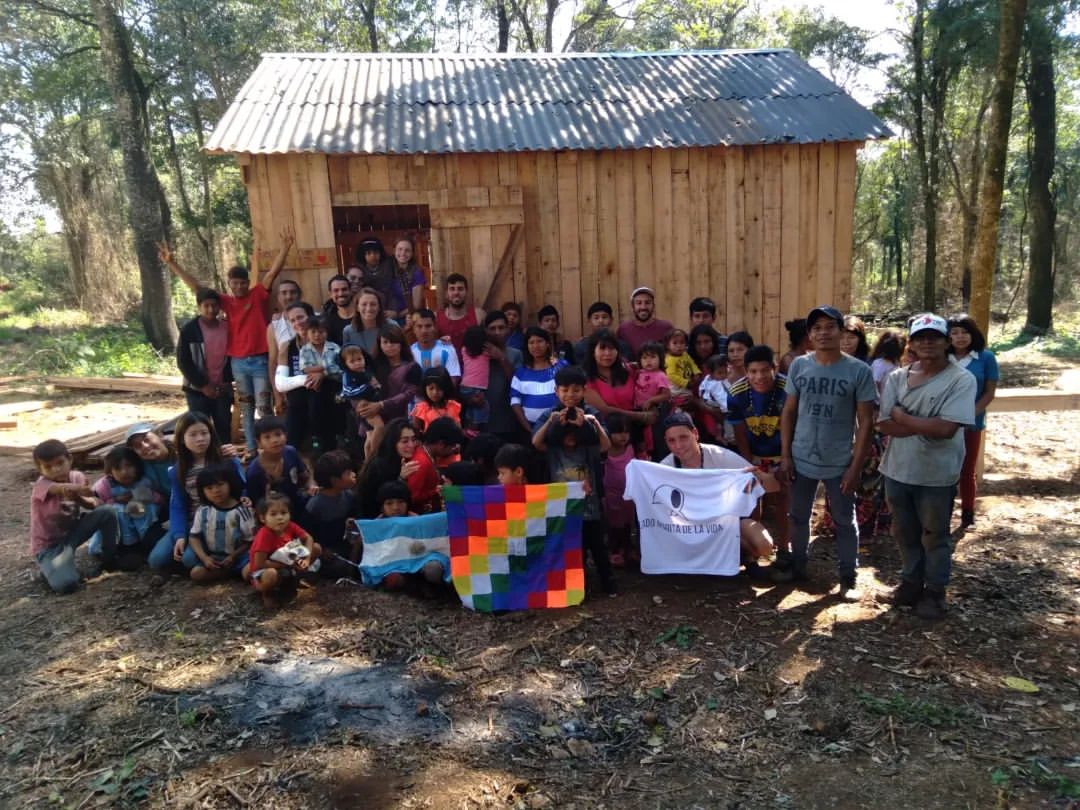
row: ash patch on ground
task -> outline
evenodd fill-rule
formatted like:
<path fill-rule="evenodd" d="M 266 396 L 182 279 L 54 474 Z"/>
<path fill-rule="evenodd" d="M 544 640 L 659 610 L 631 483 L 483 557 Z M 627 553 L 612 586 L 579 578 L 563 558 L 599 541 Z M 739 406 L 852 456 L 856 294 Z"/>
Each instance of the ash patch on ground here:
<path fill-rule="evenodd" d="M 449 723 L 436 708 L 436 702 L 447 687 L 431 681 L 419 682 L 400 665 L 354 666 L 327 657 L 290 657 L 257 663 L 229 680 L 214 684 L 201 693 L 181 699 L 181 709 L 200 712 L 209 707 L 236 726 L 245 728 L 276 727 L 294 743 L 309 743 L 342 728 L 358 731 L 381 743 L 393 743 L 408 739 L 437 737 L 449 729 Z"/>

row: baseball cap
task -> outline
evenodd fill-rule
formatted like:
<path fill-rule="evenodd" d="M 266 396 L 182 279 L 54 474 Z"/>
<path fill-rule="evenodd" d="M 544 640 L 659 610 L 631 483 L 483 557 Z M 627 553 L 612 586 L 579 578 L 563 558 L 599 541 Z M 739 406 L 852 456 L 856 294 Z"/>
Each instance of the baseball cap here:
<path fill-rule="evenodd" d="M 128 428 L 125 434 L 125 444 L 129 445 L 132 439 L 148 433 L 153 432 L 153 425 L 147 422 L 143 422 L 132 425 Z"/>
<path fill-rule="evenodd" d="M 913 317 L 909 327 L 909 334 L 912 338 L 919 332 L 931 330 L 939 333 L 944 336 L 948 337 L 949 332 L 947 323 L 945 319 L 932 313 L 923 313 Z"/>
<path fill-rule="evenodd" d="M 451 417 L 441 417 L 432 421 L 427 427 L 424 433 L 423 439 L 425 443 L 443 442 L 448 445 L 463 444 L 466 438 L 462 430 Z"/>
<path fill-rule="evenodd" d="M 643 293 L 648 294 L 651 298 L 655 299 L 655 293 L 653 289 L 649 287 L 645 286 L 641 286 L 634 289 L 631 294 L 630 297 L 631 302 L 638 295 Z"/>
<path fill-rule="evenodd" d="M 695 427 L 692 417 L 687 413 L 683 411 L 675 411 L 663 420 L 662 425 L 662 432 L 666 433 L 669 428 L 679 426 L 686 427 L 692 430 L 696 428 Z"/>
<path fill-rule="evenodd" d="M 812 309 L 807 316 L 806 320 L 807 328 L 811 326 L 819 316 L 824 316 L 836 322 L 839 326 L 843 327 L 843 314 L 837 309 L 828 305 L 821 305 Z"/>

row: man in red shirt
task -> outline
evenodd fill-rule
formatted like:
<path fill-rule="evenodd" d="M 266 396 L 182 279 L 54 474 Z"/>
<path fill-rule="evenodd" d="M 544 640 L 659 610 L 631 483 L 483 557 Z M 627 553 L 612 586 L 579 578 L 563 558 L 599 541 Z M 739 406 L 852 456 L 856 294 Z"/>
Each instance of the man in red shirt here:
<path fill-rule="evenodd" d="M 631 295 L 632 317 L 619 325 L 616 336 L 631 348 L 635 359 L 642 345 L 647 342 L 658 342 L 663 345 L 667 336 L 673 329 L 671 322 L 655 318 L 655 294 L 651 288 L 642 286 L 635 289 Z"/>
<path fill-rule="evenodd" d="M 232 375 L 236 385 L 247 449 L 253 452 L 256 446 L 254 433 L 255 409 L 257 404 L 261 416 L 272 415 L 266 330 L 269 320 L 268 313 L 269 291 L 282 268 L 294 239 L 290 228 L 281 233 L 282 245 L 278 255 L 266 274 L 260 279 L 257 272 L 253 285 L 247 269 L 237 266 L 230 269 L 226 277 L 230 293 L 220 295 L 221 310 L 225 313 L 228 330 L 228 354 Z M 159 257 L 197 296 L 202 285 L 177 263 L 167 243 L 159 243 Z"/>
<path fill-rule="evenodd" d="M 485 317 L 483 310 L 478 307 L 467 306 L 468 282 L 464 275 L 452 273 L 445 280 L 445 306 L 437 314 L 437 327 L 442 339 L 452 343 L 457 351 L 460 358 L 465 330 L 471 326 L 482 325 Z"/>

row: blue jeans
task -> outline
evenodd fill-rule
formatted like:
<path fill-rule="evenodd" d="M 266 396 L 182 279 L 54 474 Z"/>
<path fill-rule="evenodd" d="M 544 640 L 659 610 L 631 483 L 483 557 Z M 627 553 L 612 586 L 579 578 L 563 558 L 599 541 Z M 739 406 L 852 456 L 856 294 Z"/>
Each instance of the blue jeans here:
<path fill-rule="evenodd" d="M 112 562 L 116 555 L 119 525 L 115 509 L 105 504 L 83 514 L 64 538 L 38 553 L 35 559 L 40 570 L 52 590 L 58 593 L 72 593 L 77 587 L 80 580 L 75 561 L 75 549 L 100 532 L 102 555 L 107 563 Z"/>
<path fill-rule="evenodd" d="M 250 449 L 255 449 L 256 445 L 254 434 L 255 410 L 257 405 L 261 415 L 268 415 L 271 411 L 270 383 L 268 373 L 268 359 L 266 354 L 229 358 L 238 396 L 246 445 Z"/>
<path fill-rule="evenodd" d="M 172 556 L 176 540 L 171 534 L 166 533 L 155 544 L 148 556 L 147 562 L 150 568 L 163 572 L 175 570 L 176 563 Z M 181 563 L 185 569 L 189 570 L 199 563 L 199 559 L 189 544 L 184 547 Z"/>
<path fill-rule="evenodd" d="M 956 486 L 922 486 L 903 483 L 885 477 L 885 492 L 892 514 L 892 533 L 898 545 L 902 561 L 902 578 L 907 581 L 943 590 L 948 584 L 951 572 L 951 561 L 954 545 L 949 529 L 953 501 L 956 491 Z"/>
<path fill-rule="evenodd" d="M 842 493 L 840 486 L 841 477 L 822 480 L 828 496 L 831 516 L 835 525 L 838 558 L 837 569 L 840 577 L 854 576 L 858 565 L 858 546 L 859 534 L 855 508 L 855 496 Z M 807 563 L 810 538 L 810 519 L 819 480 L 797 474 L 791 486 L 789 505 L 789 525 L 793 559 L 796 567 L 804 569 Z"/>

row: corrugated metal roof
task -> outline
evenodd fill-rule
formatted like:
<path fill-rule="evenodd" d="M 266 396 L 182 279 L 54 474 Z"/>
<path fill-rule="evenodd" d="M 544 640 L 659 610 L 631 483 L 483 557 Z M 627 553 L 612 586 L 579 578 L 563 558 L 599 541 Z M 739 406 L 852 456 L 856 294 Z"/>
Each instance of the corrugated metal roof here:
<path fill-rule="evenodd" d="M 892 134 L 882 122 L 790 50 L 766 50 L 650 53 L 441 55 L 437 54 L 266 54 L 210 137 L 206 149 L 216 152 L 273 153 L 295 152 L 401 154 L 705 146 L 854 141 L 888 137 Z"/>

